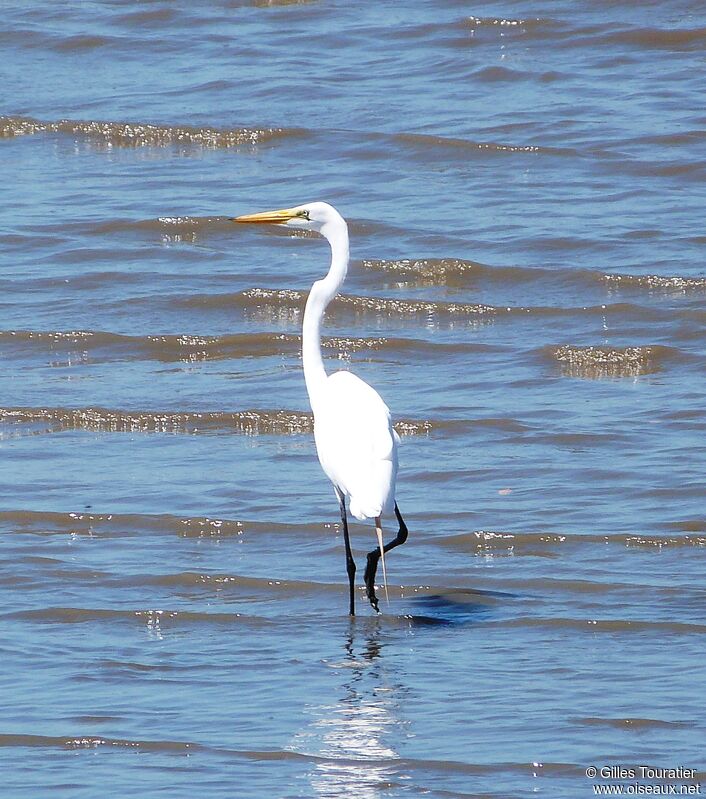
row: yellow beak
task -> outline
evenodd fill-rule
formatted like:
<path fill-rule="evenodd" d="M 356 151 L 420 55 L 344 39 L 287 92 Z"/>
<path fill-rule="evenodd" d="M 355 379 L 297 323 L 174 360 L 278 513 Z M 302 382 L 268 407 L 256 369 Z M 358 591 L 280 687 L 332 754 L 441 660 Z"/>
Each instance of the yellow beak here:
<path fill-rule="evenodd" d="M 232 221 L 243 223 L 271 223 L 280 224 L 285 223 L 289 220 L 297 216 L 297 209 L 285 209 L 269 211 L 247 215 L 240 216 L 232 219 Z"/>

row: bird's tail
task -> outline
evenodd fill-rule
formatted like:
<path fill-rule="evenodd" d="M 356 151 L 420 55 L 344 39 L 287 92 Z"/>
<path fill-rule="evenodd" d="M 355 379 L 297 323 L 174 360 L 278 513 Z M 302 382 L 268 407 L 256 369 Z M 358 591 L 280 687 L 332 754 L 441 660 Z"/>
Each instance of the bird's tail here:
<path fill-rule="evenodd" d="M 389 598 L 386 573 L 385 557 L 382 533 L 381 519 L 378 515 L 375 520 L 376 533 L 381 557 L 383 576 L 384 586 L 387 604 L 389 604 Z"/>

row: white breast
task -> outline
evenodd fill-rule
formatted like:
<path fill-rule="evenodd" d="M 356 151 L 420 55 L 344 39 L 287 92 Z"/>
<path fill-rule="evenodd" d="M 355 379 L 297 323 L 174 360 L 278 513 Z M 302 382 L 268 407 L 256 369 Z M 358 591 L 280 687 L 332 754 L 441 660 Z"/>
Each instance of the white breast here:
<path fill-rule="evenodd" d="M 320 463 L 327 476 L 350 500 L 350 511 L 358 519 L 373 518 L 392 511 L 394 507 L 395 484 L 398 466 L 397 451 L 399 439 L 392 427 L 389 410 L 377 392 L 362 380 L 349 372 L 341 371 L 328 376 L 314 408 L 315 438 Z"/>

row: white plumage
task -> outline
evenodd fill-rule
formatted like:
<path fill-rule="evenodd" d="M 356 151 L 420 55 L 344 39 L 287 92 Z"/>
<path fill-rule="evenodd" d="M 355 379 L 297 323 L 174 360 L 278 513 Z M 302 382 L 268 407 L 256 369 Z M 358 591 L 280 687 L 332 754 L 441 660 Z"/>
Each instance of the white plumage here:
<path fill-rule="evenodd" d="M 341 490 L 349 500 L 350 513 L 360 520 L 384 516 L 393 513 L 395 498 L 395 485 L 398 466 L 397 450 L 399 439 L 392 426 L 389 409 L 375 390 L 355 375 L 346 371 L 339 371 L 328 376 L 324 387 L 322 401 L 314 411 L 314 433 L 318 455 L 322 468 L 333 484 Z"/>

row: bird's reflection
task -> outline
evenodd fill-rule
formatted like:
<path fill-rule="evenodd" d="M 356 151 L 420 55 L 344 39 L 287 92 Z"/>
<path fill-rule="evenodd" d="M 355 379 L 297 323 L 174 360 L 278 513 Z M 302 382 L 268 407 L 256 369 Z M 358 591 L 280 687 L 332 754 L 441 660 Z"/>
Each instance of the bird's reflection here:
<path fill-rule="evenodd" d="M 309 707 L 310 724 L 295 739 L 293 749 L 318 757 L 308 776 L 313 794 L 322 797 L 341 797 L 361 799 L 376 799 L 400 777 L 398 763 L 400 756 L 395 746 L 404 733 L 405 721 L 401 718 L 400 705 L 405 689 L 399 683 L 393 670 L 385 668 L 380 622 L 373 618 L 363 625 L 352 623 L 346 635 L 343 659 L 327 663 L 343 675 L 338 702 Z"/>

